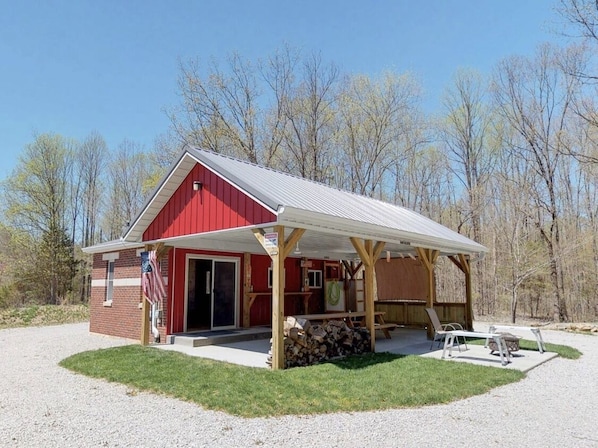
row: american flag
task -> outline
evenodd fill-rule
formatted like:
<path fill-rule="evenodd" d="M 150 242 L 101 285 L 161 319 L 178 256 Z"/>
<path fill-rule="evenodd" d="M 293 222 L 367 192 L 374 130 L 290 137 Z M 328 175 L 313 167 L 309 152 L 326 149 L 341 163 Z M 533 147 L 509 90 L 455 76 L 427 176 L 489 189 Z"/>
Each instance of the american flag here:
<path fill-rule="evenodd" d="M 141 253 L 142 265 L 142 284 L 144 296 L 152 304 L 157 303 L 166 298 L 166 290 L 162 276 L 160 267 L 156 255 L 156 251 L 150 251 Z"/>

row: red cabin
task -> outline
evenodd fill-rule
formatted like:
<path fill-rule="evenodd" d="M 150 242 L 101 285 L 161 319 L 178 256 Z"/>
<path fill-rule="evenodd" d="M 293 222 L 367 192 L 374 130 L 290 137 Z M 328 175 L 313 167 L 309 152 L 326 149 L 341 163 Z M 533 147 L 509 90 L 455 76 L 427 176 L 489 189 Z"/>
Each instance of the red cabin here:
<path fill-rule="evenodd" d="M 363 265 L 372 275 L 375 262 L 382 257 L 419 257 L 430 270 L 438 256 L 458 257 L 464 263 L 471 255 L 487 251 L 483 246 L 433 221 L 407 209 L 211 152 L 187 148 L 160 183 L 141 212 L 121 239 L 86 248 L 86 252 L 94 254 L 91 301 L 91 331 L 134 339 L 138 339 L 142 330 L 141 310 L 144 306 L 141 284 L 141 252 L 156 249 L 168 297 L 152 310 L 164 342 L 168 335 L 205 329 L 224 329 L 272 325 L 276 336 L 283 315 L 373 309 L 373 292 L 368 290 L 367 281 L 356 288 L 355 266 Z M 434 292 L 430 282 L 427 300 L 433 304 Z"/>

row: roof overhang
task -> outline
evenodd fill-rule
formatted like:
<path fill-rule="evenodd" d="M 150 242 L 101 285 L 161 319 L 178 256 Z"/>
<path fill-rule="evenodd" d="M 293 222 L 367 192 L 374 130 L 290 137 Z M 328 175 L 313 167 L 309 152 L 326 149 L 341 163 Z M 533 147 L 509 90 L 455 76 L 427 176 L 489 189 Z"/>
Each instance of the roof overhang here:
<path fill-rule="evenodd" d="M 360 258 L 350 240 L 351 237 L 385 242 L 384 251 L 381 256 L 385 257 L 388 250 L 392 258 L 401 257 L 417 256 L 416 247 L 438 249 L 443 256 L 460 254 L 473 255 L 484 252 L 477 247 L 472 247 L 470 251 L 466 251 L 461 247 L 457 249 L 450 247 L 446 244 L 434 243 L 412 235 L 388 235 L 376 229 L 351 230 L 350 226 L 346 228 L 337 222 L 325 223 L 316 223 L 294 222 L 290 220 L 282 220 L 264 225 L 247 227 L 167 238 L 156 241 L 147 241 L 143 244 L 153 244 L 161 242 L 168 246 L 179 248 L 240 253 L 265 254 L 264 249 L 254 236 L 254 230 L 259 228 L 267 232 L 273 232 L 276 225 L 282 225 L 285 230 L 285 237 L 288 237 L 295 228 L 307 229 L 298 243 L 299 253 L 291 252 L 290 257 L 304 257 L 318 259 L 343 260 L 354 260 Z M 112 244 L 111 248 L 143 247 L 139 244 L 121 242 Z M 87 252 L 103 252 L 99 246 L 87 248 Z"/>
<path fill-rule="evenodd" d="M 82 252 L 90 254 L 99 253 L 106 253 L 115 251 L 119 251 L 127 249 L 139 248 L 143 248 L 145 246 L 143 244 L 134 242 L 128 242 L 122 239 L 115 240 L 106 242 L 82 248 Z"/>
<path fill-rule="evenodd" d="M 474 254 L 488 251 L 485 247 L 464 237 L 456 241 L 433 237 L 428 235 L 402 231 L 360 222 L 315 213 L 286 207 L 280 210 L 278 216 L 278 223 L 285 226 L 301 228 L 326 235 L 330 238 L 357 237 L 366 240 L 381 241 L 386 243 L 386 250 L 407 254 L 416 252 L 416 247 L 440 250 L 441 255 Z"/>
<path fill-rule="evenodd" d="M 442 256 L 459 254 L 472 255 L 487 252 L 485 247 L 464 236 L 413 212 L 404 211 L 406 219 L 415 220 L 419 226 L 410 226 L 409 231 L 391 227 L 395 222 L 384 218 L 389 210 L 383 207 L 377 211 L 379 219 L 371 219 L 367 222 L 353 218 L 352 213 L 342 216 L 327 213 L 323 210 L 314 211 L 275 203 L 272 197 L 263 194 L 241 177 L 241 171 L 235 176 L 227 176 L 226 168 L 220 165 L 220 161 L 197 150 L 185 150 L 154 191 L 121 240 L 88 247 L 83 250 L 88 253 L 104 252 L 132 247 L 141 247 L 145 244 L 152 244 L 159 241 L 143 241 L 143 234 L 196 164 L 201 164 L 273 212 L 277 220 L 272 223 L 162 239 L 158 242 L 174 247 L 234 252 L 265 253 L 253 233 L 256 227 L 272 232 L 275 225 L 285 226 L 285 236 L 298 227 L 306 230 L 300 241 L 300 256 L 325 259 L 354 259 L 358 256 L 349 237 L 385 242 L 385 251 L 390 251 L 392 257 L 417 255 L 416 247 L 439 250 Z M 358 196 L 357 201 L 369 201 Z M 385 207 L 394 207 L 387 203 Z"/>

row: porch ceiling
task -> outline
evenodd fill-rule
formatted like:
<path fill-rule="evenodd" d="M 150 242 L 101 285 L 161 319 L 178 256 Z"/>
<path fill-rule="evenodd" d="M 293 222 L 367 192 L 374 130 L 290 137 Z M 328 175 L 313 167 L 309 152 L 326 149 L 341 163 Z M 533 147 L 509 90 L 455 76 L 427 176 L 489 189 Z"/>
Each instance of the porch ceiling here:
<path fill-rule="evenodd" d="M 173 247 L 236 252 L 246 252 L 256 254 L 265 254 L 264 250 L 253 234 L 252 228 L 244 228 L 193 235 L 161 240 L 165 244 Z M 299 242 L 299 253 L 292 251 L 290 257 L 301 257 L 337 260 L 353 260 L 359 258 L 348 236 L 310 230 L 306 230 Z M 391 257 L 416 255 L 415 248 L 410 246 L 391 242 L 386 244 L 382 256 L 386 256 L 386 250 L 391 251 Z M 295 228 L 285 226 L 285 236 L 288 237 Z M 267 232 L 273 231 L 273 226 L 263 228 Z"/>

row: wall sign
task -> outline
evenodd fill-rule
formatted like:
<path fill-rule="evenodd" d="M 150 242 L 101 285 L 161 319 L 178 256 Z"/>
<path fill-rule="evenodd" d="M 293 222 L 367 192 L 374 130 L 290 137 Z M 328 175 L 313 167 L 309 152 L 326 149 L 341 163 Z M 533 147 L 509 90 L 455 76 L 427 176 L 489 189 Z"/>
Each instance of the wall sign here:
<path fill-rule="evenodd" d="M 277 253 L 278 247 L 278 232 L 273 232 L 269 233 L 265 233 L 264 236 L 264 245 L 266 250 L 269 254 L 274 255 Z"/>

